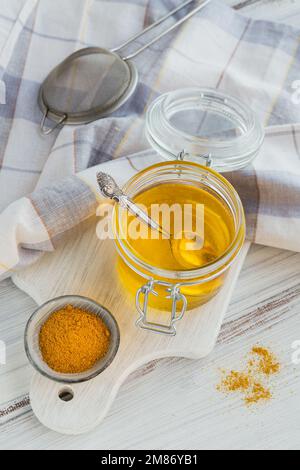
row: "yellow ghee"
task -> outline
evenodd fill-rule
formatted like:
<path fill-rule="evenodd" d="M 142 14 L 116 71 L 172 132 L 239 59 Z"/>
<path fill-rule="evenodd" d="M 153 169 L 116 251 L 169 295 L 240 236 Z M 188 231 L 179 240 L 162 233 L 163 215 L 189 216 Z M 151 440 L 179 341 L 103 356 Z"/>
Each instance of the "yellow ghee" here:
<path fill-rule="evenodd" d="M 176 204 L 182 208 L 182 214 L 187 204 L 192 212 L 193 227 L 196 227 L 197 207 L 202 206 L 204 218 L 203 245 L 198 249 L 188 249 L 190 241 L 182 234 L 181 239 L 175 240 L 175 220 L 171 218 L 170 228 L 171 242 L 160 235 L 156 237 L 138 238 L 131 236 L 130 231 L 126 232 L 126 246 L 133 255 L 143 262 L 153 267 L 174 272 L 181 272 L 195 270 L 211 265 L 224 255 L 234 240 L 236 230 L 234 218 L 230 209 L 224 200 L 216 192 L 189 184 L 168 182 L 154 185 L 140 192 L 133 198 L 134 202 L 141 205 L 148 210 L 150 216 L 152 206 L 166 204 L 169 208 Z M 208 301 L 218 290 L 224 282 L 224 275 L 223 274 L 205 282 L 201 279 L 197 284 L 197 275 L 190 285 L 182 285 L 180 290 L 187 297 L 189 308 L 194 308 Z M 121 281 L 133 296 L 137 291 L 147 281 L 133 270 L 120 258 L 118 268 Z M 155 289 L 160 296 L 149 295 L 149 306 L 159 310 L 170 310 L 171 301 L 166 298 L 166 287 L 156 285 Z M 134 217 L 127 214 L 126 219 L 127 228 L 133 221 Z M 155 276 L 156 280 L 169 280 L 159 276 Z M 170 277 L 170 283 L 176 284 Z M 139 271 L 145 272 L 139 267 Z"/>

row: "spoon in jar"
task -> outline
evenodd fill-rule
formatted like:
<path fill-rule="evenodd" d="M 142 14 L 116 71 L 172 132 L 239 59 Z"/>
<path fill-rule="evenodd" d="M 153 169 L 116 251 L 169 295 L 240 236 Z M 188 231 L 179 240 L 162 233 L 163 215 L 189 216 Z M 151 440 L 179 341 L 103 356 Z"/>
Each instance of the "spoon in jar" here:
<path fill-rule="evenodd" d="M 101 194 L 105 197 L 115 201 L 122 207 L 127 209 L 130 213 L 136 217 L 144 223 L 150 228 L 157 231 L 161 234 L 169 239 L 171 238 L 171 234 L 164 230 L 159 224 L 149 217 L 145 211 L 144 211 L 127 196 L 117 184 L 115 180 L 109 175 L 100 171 L 97 175 L 97 180 Z"/>
<path fill-rule="evenodd" d="M 202 250 L 204 242 L 204 238 L 192 232 L 188 232 L 184 231 L 179 234 L 173 235 L 164 229 L 143 210 L 124 193 L 111 176 L 100 171 L 97 175 L 97 180 L 101 194 L 106 198 L 116 201 L 122 207 L 128 210 L 133 215 L 150 228 L 160 233 L 164 238 L 169 240 L 170 249 L 174 259 L 184 265 L 188 264 L 190 268 L 197 266 L 200 260 L 199 256 Z"/>

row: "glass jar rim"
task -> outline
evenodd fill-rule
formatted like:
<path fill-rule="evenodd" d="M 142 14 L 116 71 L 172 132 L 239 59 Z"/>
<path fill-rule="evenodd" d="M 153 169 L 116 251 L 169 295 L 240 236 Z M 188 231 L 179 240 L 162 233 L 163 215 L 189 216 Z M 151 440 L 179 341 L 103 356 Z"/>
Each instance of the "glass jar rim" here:
<path fill-rule="evenodd" d="M 124 241 L 120 235 L 118 228 L 121 224 L 122 210 L 118 205 L 115 206 L 113 219 L 114 223 L 115 244 L 118 252 L 125 262 L 128 263 L 127 259 L 137 267 L 136 272 L 144 277 L 146 272 L 164 279 L 174 279 L 181 283 L 191 284 L 189 281 L 201 278 L 207 276 L 216 277 L 223 271 L 228 269 L 240 251 L 245 238 L 245 217 L 242 203 L 234 187 L 221 175 L 214 170 L 192 162 L 167 161 L 154 164 L 141 171 L 132 177 L 126 184 L 123 189 L 125 193 L 132 197 L 140 191 L 134 191 L 139 188 L 138 183 L 141 183 L 142 178 L 148 176 L 153 183 L 153 175 L 161 170 L 165 178 L 165 169 L 169 167 L 180 173 L 184 170 L 191 170 L 198 178 L 200 173 L 212 182 L 219 183 L 226 192 L 230 202 L 234 204 L 236 213 L 236 231 L 235 236 L 232 242 L 225 252 L 215 261 L 202 267 L 189 270 L 173 271 L 174 270 L 163 269 L 145 262 L 135 255 L 130 248 Z"/>
<path fill-rule="evenodd" d="M 233 96 L 212 88 L 198 88 L 194 87 L 177 90 L 159 96 L 149 107 L 146 117 L 146 135 L 151 146 L 166 159 L 176 159 L 179 154 L 183 152 L 187 155 L 188 160 L 201 162 L 202 155 L 211 155 L 213 169 L 224 172 L 235 170 L 246 166 L 257 156 L 264 139 L 264 130 L 258 118 L 249 106 Z M 178 125 L 174 120 L 174 116 L 181 116 L 189 123 L 191 111 L 195 113 L 202 113 L 204 121 L 210 115 L 212 123 L 218 119 L 231 126 L 236 135 L 230 135 L 221 139 L 208 136 L 201 135 L 201 131 L 196 133 L 189 132 Z"/>

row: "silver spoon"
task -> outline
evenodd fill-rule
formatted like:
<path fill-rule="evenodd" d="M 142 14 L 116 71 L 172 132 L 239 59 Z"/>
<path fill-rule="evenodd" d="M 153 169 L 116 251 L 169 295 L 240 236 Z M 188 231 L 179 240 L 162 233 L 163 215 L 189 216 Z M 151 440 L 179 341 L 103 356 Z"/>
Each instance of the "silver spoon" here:
<path fill-rule="evenodd" d="M 153 229 L 162 235 L 169 241 L 170 248 L 172 255 L 177 262 L 179 258 L 181 262 L 185 260 L 185 255 L 191 251 L 202 249 L 203 238 L 195 234 L 196 233 L 183 232 L 179 238 L 171 234 L 162 228 L 159 224 L 149 217 L 147 213 L 145 212 L 126 195 L 117 184 L 115 180 L 109 175 L 100 171 L 97 175 L 97 180 L 101 194 L 105 197 L 115 201 L 145 224 L 150 228 Z"/>
<path fill-rule="evenodd" d="M 129 212 L 140 220 L 148 226 L 148 227 L 157 231 L 169 239 L 171 238 L 171 235 L 167 232 L 157 223 L 152 219 L 136 204 L 125 194 L 117 184 L 115 180 L 109 175 L 100 171 L 97 175 L 97 180 L 101 194 L 105 197 L 115 201 L 121 205 L 121 207 L 126 208 Z"/>

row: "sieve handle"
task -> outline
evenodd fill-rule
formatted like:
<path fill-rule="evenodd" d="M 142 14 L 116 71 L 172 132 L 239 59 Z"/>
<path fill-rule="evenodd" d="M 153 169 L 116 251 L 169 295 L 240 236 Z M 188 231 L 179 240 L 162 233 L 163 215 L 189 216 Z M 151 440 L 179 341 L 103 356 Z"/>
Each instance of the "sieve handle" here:
<path fill-rule="evenodd" d="M 116 48 L 111 50 L 113 51 L 111 52 L 117 52 L 129 45 L 137 39 L 138 39 L 148 32 L 155 28 L 161 24 L 176 13 L 191 3 L 195 1 L 196 0 L 187 0 L 182 4 L 178 7 L 177 7 L 154 23 L 150 25 L 142 31 L 138 33 L 122 44 Z"/>
<path fill-rule="evenodd" d="M 192 17 L 208 4 L 211 0 L 202 0 L 201 4 L 176 23 L 167 29 L 151 41 L 136 51 L 131 54 L 121 59 L 126 60 L 124 61 L 130 60 L 134 58 L 154 44 L 166 35 L 171 32 L 185 22 Z M 146 29 L 144 32 L 137 36 L 138 37 L 145 33 Z M 172 12 L 171 13 L 167 15 L 167 17 L 171 16 Z M 153 28 L 155 24 L 150 27 L 151 30 Z M 182 5 L 181 7 L 176 10 L 178 10 L 184 6 L 186 5 Z M 160 23 L 164 20 L 162 19 L 161 18 Z M 187 1 L 186 6 L 188 3 L 192 3 Z"/>
<path fill-rule="evenodd" d="M 48 117 L 49 111 L 48 107 L 44 112 L 40 126 L 40 130 L 42 134 L 42 135 L 47 136 L 51 134 L 57 129 L 63 126 L 66 121 L 68 117 L 66 114 L 58 121 L 56 125 L 51 128 L 49 128 L 45 126 L 46 120 Z"/>

